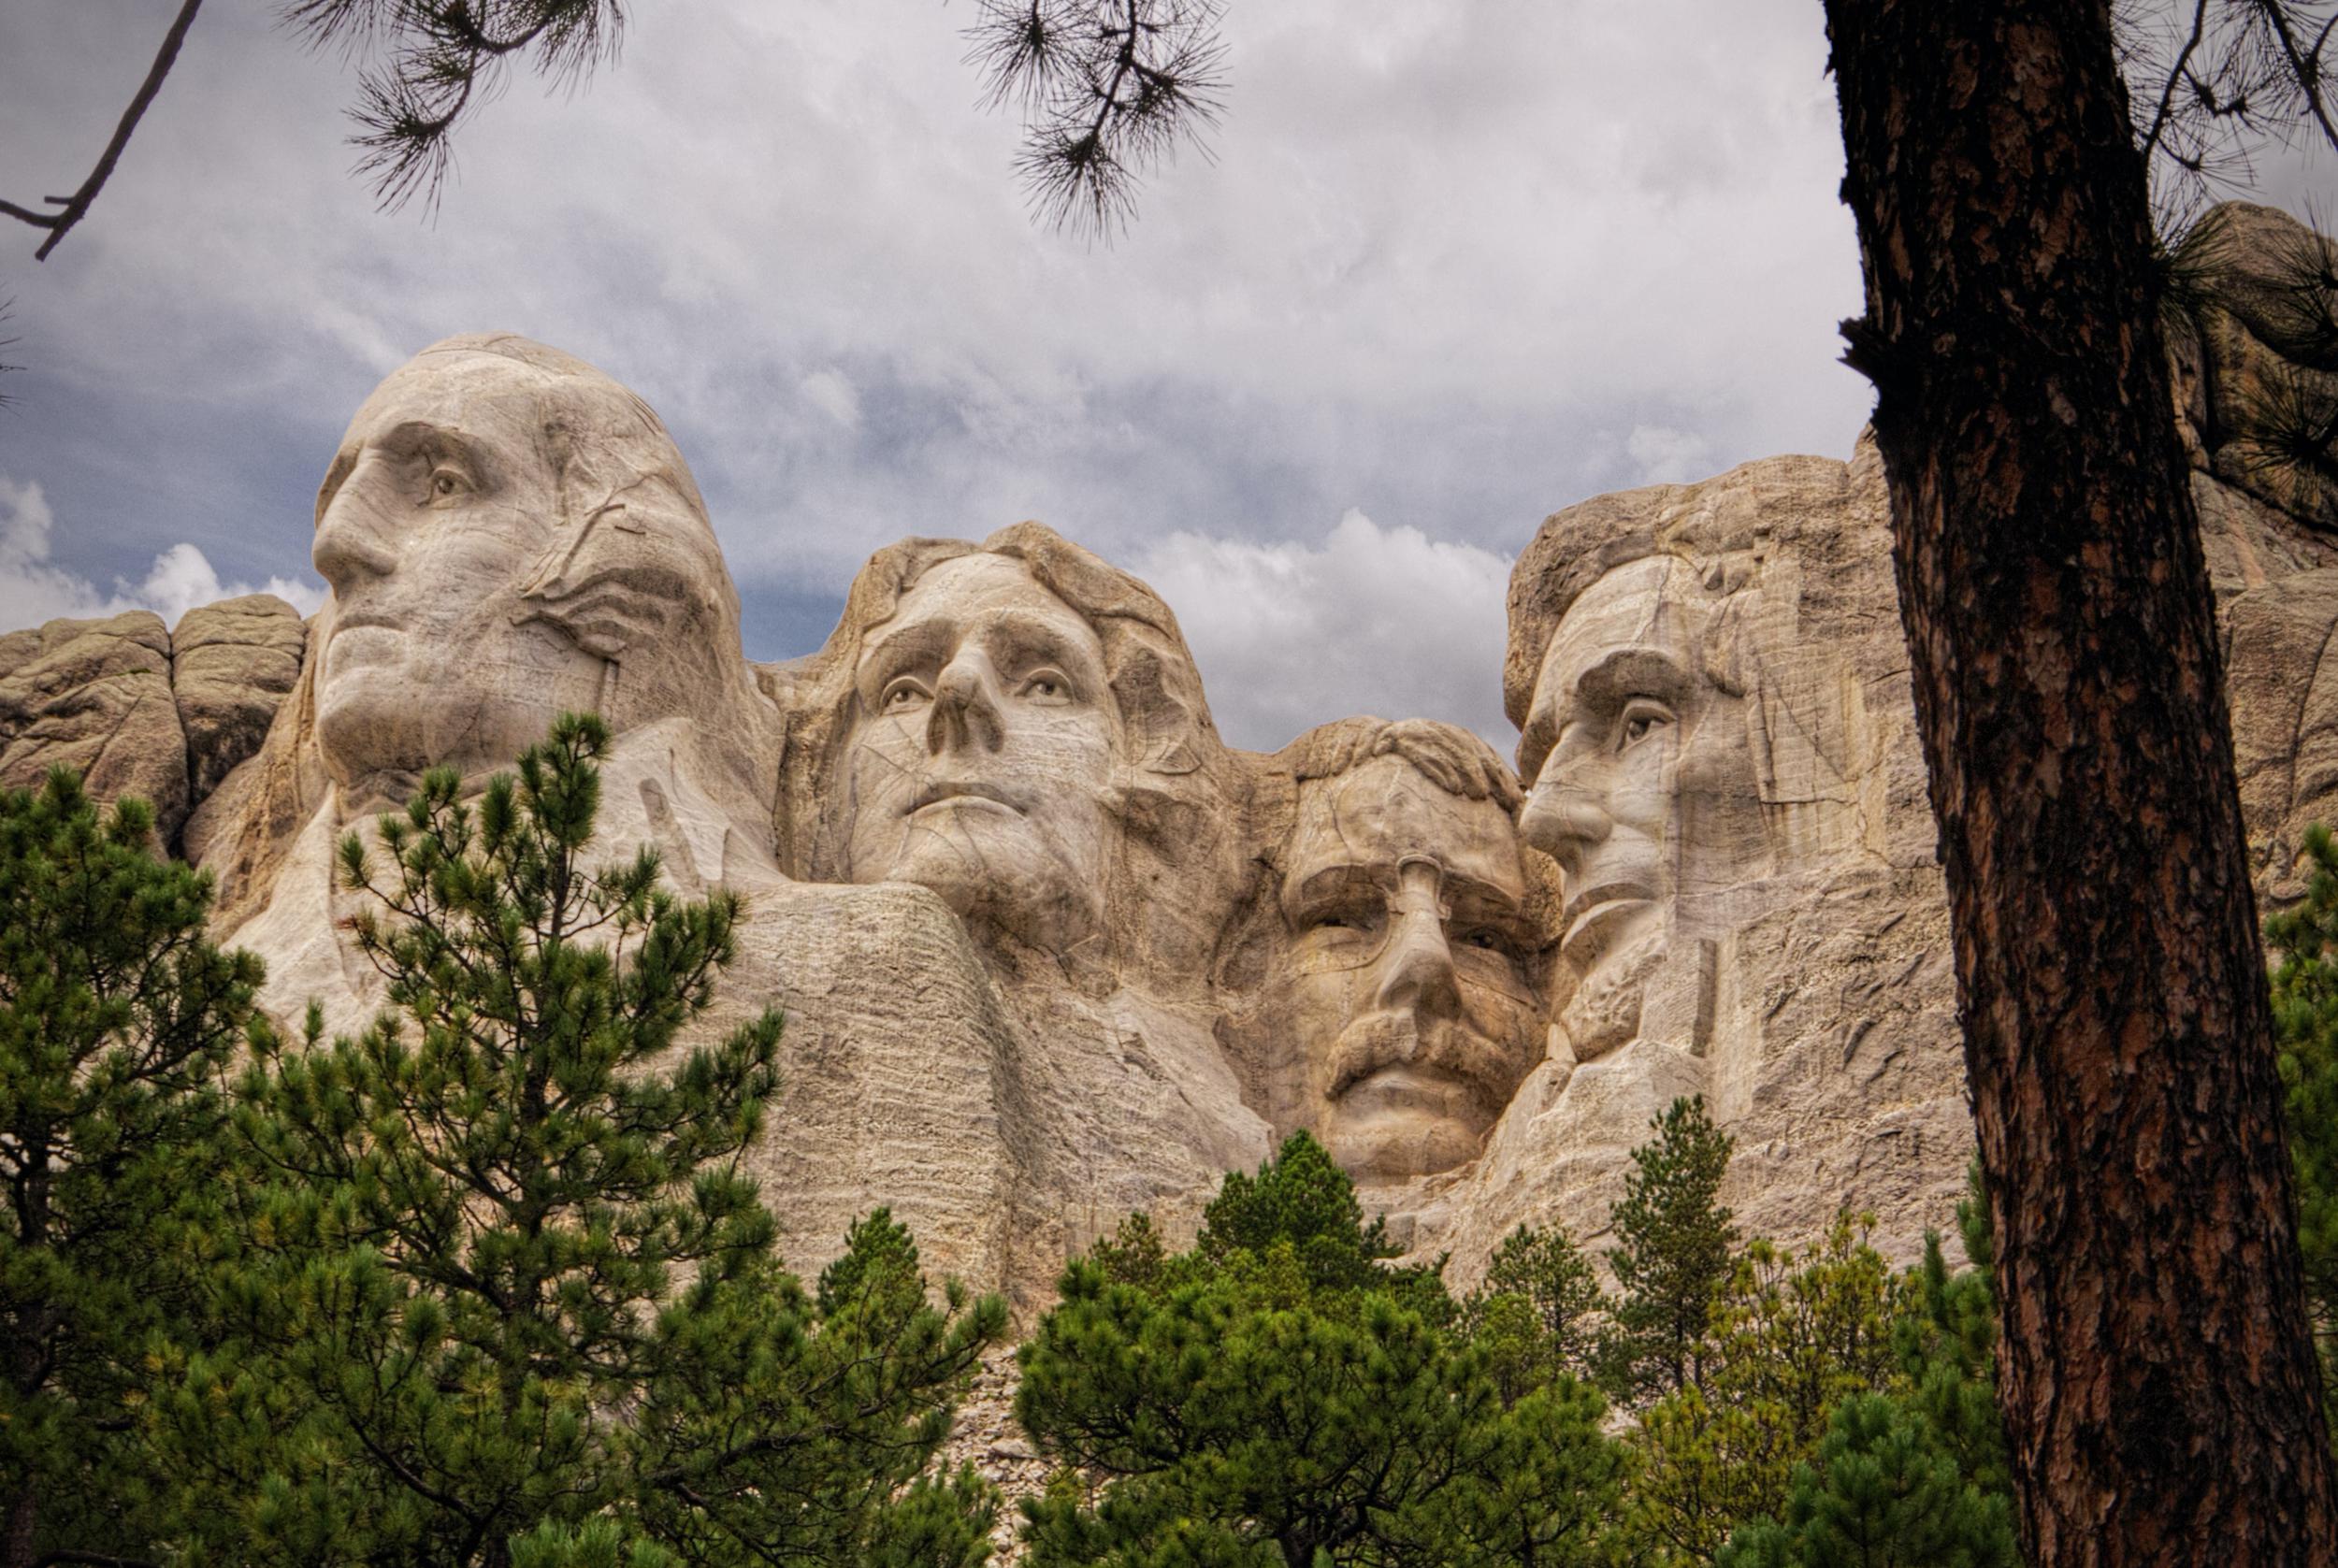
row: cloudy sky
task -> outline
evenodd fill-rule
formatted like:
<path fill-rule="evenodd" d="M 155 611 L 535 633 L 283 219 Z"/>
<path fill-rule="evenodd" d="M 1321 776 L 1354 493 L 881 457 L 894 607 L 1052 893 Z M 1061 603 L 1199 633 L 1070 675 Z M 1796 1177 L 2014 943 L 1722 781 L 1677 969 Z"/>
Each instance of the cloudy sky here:
<path fill-rule="evenodd" d="M 377 214 L 342 140 L 354 71 L 274 30 L 268 0 L 212 0 L 94 213 L 41 265 L 32 229 L 0 227 L 0 298 L 14 295 L 13 409 L 0 414 L 0 627 L 137 603 L 164 611 L 264 586 L 310 607 L 323 590 L 307 560 L 313 495 L 348 417 L 377 380 L 426 342 L 458 331 L 515 330 L 580 354 L 636 389 L 662 412 L 700 477 L 744 602 L 749 655 L 780 659 L 817 647 L 864 555 L 902 534 L 973 535 L 1037 516 L 1149 580 L 1180 613 L 1230 739 L 1271 748 L 1311 723 L 1356 711 L 1449 717 L 1508 743 L 1497 690 L 1508 564 L 1547 512 L 1589 496 L 1790 451 L 1847 455 L 1870 397 L 1837 357 L 1836 321 L 1858 309 L 1858 274 L 1816 0 L 1231 0 L 1228 107 L 1207 159 L 1188 154 L 1147 184 L 1136 226 L 1108 250 L 1033 225 L 1010 172 L 1018 127 L 984 111 L 963 53 L 966 0 L 636 0 L 621 62 L 572 93 L 520 77 L 466 131 L 438 214 Z M 0 18 L 0 194 L 21 202 L 79 183 L 148 65 L 174 0 L 7 0 Z M 2267 165 L 2265 197 L 2301 210 L 2329 165 Z"/>

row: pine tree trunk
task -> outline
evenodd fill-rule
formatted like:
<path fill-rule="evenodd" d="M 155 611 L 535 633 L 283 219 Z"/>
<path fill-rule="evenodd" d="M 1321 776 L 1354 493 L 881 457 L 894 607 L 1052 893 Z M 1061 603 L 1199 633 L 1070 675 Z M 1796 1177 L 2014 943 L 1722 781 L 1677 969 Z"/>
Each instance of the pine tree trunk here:
<path fill-rule="evenodd" d="M 2326 1565 L 2338 1557 L 2338 1522 L 2295 1241 L 2266 984 L 2239 810 L 2210 588 L 2172 418 L 2156 305 L 2144 173 L 2129 132 L 2103 0 L 1950 4 L 1938 0 L 1825 0 L 1869 295 L 1848 358 L 1877 383 L 1876 432 L 1890 483 L 1897 571 L 1952 909 L 1970 1082 L 1995 1219 L 2003 1331 L 1999 1375 L 2027 1557 L 2036 1568 L 2190 1562 Z"/>

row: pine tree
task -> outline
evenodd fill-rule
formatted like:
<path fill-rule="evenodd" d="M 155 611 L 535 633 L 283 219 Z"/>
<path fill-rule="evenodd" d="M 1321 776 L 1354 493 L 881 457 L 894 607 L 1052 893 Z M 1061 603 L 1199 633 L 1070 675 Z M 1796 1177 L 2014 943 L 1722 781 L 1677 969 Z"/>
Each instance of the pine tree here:
<path fill-rule="evenodd" d="M 1900 1375 L 1887 1392 L 1879 1388 L 1850 1392 L 1835 1407 L 1824 1437 L 1808 1461 L 1797 1466 L 1777 1518 L 1749 1521 L 1717 1556 L 1721 1568 L 2018 1568 L 2010 1469 L 1992 1372 L 1997 1314 L 1988 1274 L 1992 1240 L 1977 1160 L 1973 1198 L 1958 1209 L 1970 1270 L 1950 1273 L 1937 1234 L 1927 1234 L 1925 1260 L 1905 1278 L 1899 1293 L 1910 1309 L 1898 1315 L 1892 1335 Z"/>
<path fill-rule="evenodd" d="M 1210 1272 L 1250 1278 L 1259 1288 L 1281 1280 L 1283 1304 L 1295 1304 L 1302 1295 L 1327 1310 L 1345 1294 L 1370 1292 L 1389 1296 L 1439 1327 L 1450 1323 L 1458 1308 L 1442 1282 L 1443 1258 L 1425 1265 L 1388 1266 L 1400 1250 L 1388 1239 L 1384 1216 L 1365 1223 L 1351 1182 L 1319 1142 L 1304 1129 L 1292 1134 L 1254 1175 L 1230 1172 L 1205 1212 L 1192 1253 L 1163 1279 L 1191 1280 Z"/>
<path fill-rule="evenodd" d="M 1697 1357 L 1702 1378 L 1658 1399 L 1643 1412 L 1634 1444 L 1640 1457 L 1630 1513 L 1630 1534 L 1657 1561 L 1709 1562 L 1740 1525 L 1776 1516 L 1786 1504 L 1797 1467 L 1814 1460 L 1842 1403 L 1869 1392 L 1904 1390 L 1898 1331 L 1910 1288 L 1866 1241 L 1871 1216 L 1839 1216 L 1826 1237 L 1796 1256 L 1759 1239 L 1745 1247 L 1715 1298 Z"/>
<path fill-rule="evenodd" d="M 1613 1312 L 1614 1330 L 1603 1353 L 1610 1393 L 1624 1401 L 1668 1392 L 1696 1381 L 1711 1302 L 1729 1272 L 1739 1237 L 1729 1210 L 1716 1200 L 1734 1143 L 1713 1127 L 1700 1097 L 1677 1100 L 1650 1124 L 1657 1137 L 1635 1149 L 1623 1197 L 1613 1207 L 1610 1220 L 1621 1244 L 1606 1255 L 1622 1293 Z"/>
<path fill-rule="evenodd" d="M 124 799 L 102 817 L 72 772 L 55 770 L 37 793 L 0 792 L 0 1178 L 8 1211 L 0 1230 L 0 1561 L 18 1568 L 41 1561 L 102 1561 L 142 1553 L 160 1524 L 138 1417 L 153 1392 L 156 1346 L 190 1334 L 200 1315 L 199 1274 L 219 1220 L 214 1202 L 226 1074 L 234 1051 L 258 1025 L 251 1002 L 263 971 L 250 954 L 219 952 L 203 938 L 212 886 L 209 877 L 151 855 L 152 814 L 141 801 Z"/>
<path fill-rule="evenodd" d="M 2291 1158 L 2297 1183 L 2298 1233 L 2309 1308 L 2325 1390 L 2325 1416 L 2338 1425 L 2338 844 L 2325 827 L 2316 826 L 2305 834 L 2304 850 L 2312 868 L 2304 901 L 2266 922 L 2267 946 L 2277 960 L 2272 990 Z"/>
<path fill-rule="evenodd" d="M 204 1543 L 233 1561 L 493 1564 L 676 1555 L 696 1564 L 755 1561 L 772 1540 L 822 1562 L 855 1562 L 893 1527 L 892 1494 L 939 1444 L 937 1409 L 1000 1323 L 998 1304 L 928 1310 L 907 1238 L 880 1218 L 858 1230 L 836 1287 L 810 1304 L 772 1261 L 773 1223 L 736 1162 L 758 1134 L 774 1083 L 780 1016 L 768 1011 L 714 1043 L 681 1047 L 676 1037 L 709 1004 L 743 909 L 735 893 L 681 902 L 661 888 L 656 854 L 588 870 L 607 730 L 596 718 L 567 716 L 471 807 L 450 770 L 431 772 L 406 810 L 377 824 L 386 869 L 354 833 L 340 845 L 341 878 L 382 905 L 354 919 L 354 940 L 386 979 L 389 1006 L 363 1033 L 325 1043 L 313 1006 L 303 1049 L 267 1051 L 242 1084 L 237 1123 L 260 1185 L 247 1224 L 244 1355 L 193 1362 L 166 1423 L 213 1503 Z M 969 1489 L 946 1561 L 974 1561 L 989 1503 Z M 913 1488 L 900 1502 L 931 1523 L 936 1494 Z"/>
<path fill-rule="evenodd" d="M 1365 1226 L 1346 1176 L 1301 1134 L 1254 1176 L 1229 1175 L 1194 1250 L 1163 1257 L 1150 1226 L 1131 1225 L 1064 1274 L 1061 1302 L 1020 1351 L 1017 1417 L 1059 1469 L 1045 1495 L 1026 1501 L 1026 1561 L 1037 1568 L 1107 1562 L 1190 1568 L 1210 1565 L 1549 1565 L 1602 1562 L 1623 1478 L 1624 1453 L 1601 1430 L 1604 1407 L 1596 1392 L 1562 1375 L 1508 1401 L 1490 1374 L 1486 1353 L 1449 1333 L 1411 1303 L 1443 1292 L 1434 1270 L 1388 1270 L 1378 1260 L 1391 1250 L 1378 1225 Z"/>
<path fill-rule="evenodd" d="M 1491 1370 L 1506 1400 L 1514 1400 L 1551 1381 L 1560 1373 L 1587 1375 L 1595 1362 L 1596 1329 L 1607 1304 L 1593 1267 L 1562 1225 L 1540 1230 L 1522 1225 L 1497 1247 L 1481 1286 L 1461 1303 L 1462 1331 L 1489 1356 Z"/>

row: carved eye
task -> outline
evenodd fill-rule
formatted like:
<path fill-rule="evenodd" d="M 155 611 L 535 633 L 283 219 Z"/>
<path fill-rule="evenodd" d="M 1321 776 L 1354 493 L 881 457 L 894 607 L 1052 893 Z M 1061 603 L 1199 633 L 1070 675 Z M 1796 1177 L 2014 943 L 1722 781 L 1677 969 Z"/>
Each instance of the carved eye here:
<path fill-rule="evenodd" d="M 1039 705 L 1055 706 L 1069 704 L 1074 698 L 1070 682 L 1061 672 L 1051 668 L 1043 668 L 1026 676 L 1020 688 L 1021 697 Z"/>
<path fill-rule="evenodd" d="M 901 677 L 887 684 L 879 699 L 880 712 L 892 713 L 905 712 L 930 700 L 931 695 L 923 683 L 912 677 Z"/>
<path fill-rule="evenodd" d="M 1501 933 L 1492 928 L 1480 927 L 1466 931 L 1461 939 L 1464 945 L 1479 950 L 1497 952 L 1505 950 L 1507 944 Z"/>
<path fill-rule="evenodd" d="M 1342 937 L 1370 932 L 1378 926 L 1378 911 L 1359 901 L 1344 899 L 1318 909 L 1307 919 L 1308 929 L 1312 932 Z"/>
<path fill-rule="evenodd" d="M 456 468 L 442 464 L 433 469 L 429 479 L 429 494 L 431 505 L 444 504 L 462 495 L 469 493 L 473 487 L 469 476 Z"/>
<path fill-rule="evenodd" d="M 1652 698 L 1635 698 L 1625 706 L 1618 726 L 1618 750 L 1629 749 L 1656 730 L 1674 722 L 1674 715 L 1667 706 Z"/>

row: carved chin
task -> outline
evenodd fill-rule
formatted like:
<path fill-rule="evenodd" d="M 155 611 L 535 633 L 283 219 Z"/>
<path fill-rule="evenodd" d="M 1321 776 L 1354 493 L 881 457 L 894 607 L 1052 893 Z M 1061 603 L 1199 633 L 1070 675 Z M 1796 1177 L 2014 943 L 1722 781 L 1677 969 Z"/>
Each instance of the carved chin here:
<path fill-rule="evenodd" d="M 1025 947 L 1061 955 L 1089 938 L 1101 925 L 1101 876 L 1086 875 L 1017 834 L 1002 842 L 979 835 L 942 840 L 923 836 L 905 844 L 882 880 L 917 884 L 933 890 L 953 912 L 979 929 L 1001 931 Z"/>
<path fill-rule="evenodd" d="M 1667 944 L 1663 932 L 1652 932 L 1604 956 L 1582 979 L 1562 1009 L 1560 1020 L 1579 1061 L 1591 1061 L 1618 1048 L 1638 1036 L 1647 982 L 1665 957 Z"/>
<path fill-rule="evenodd" d="M 1477 1157 L 1483 1140 L 1483 1128 L 1473 1121 L 1419 1102 L 1418 1097 L 1404 1095 L 1401 1085 L 1388 1084 L 1385 1094 L 1373 1092 L 1377 1085 L 1361 1086 L 1331 1112 L 1322 1131 L 1326 1148 L 1352 1179 L 1365 1184 L 1391 1185 L 1449 1170 Z"/>

